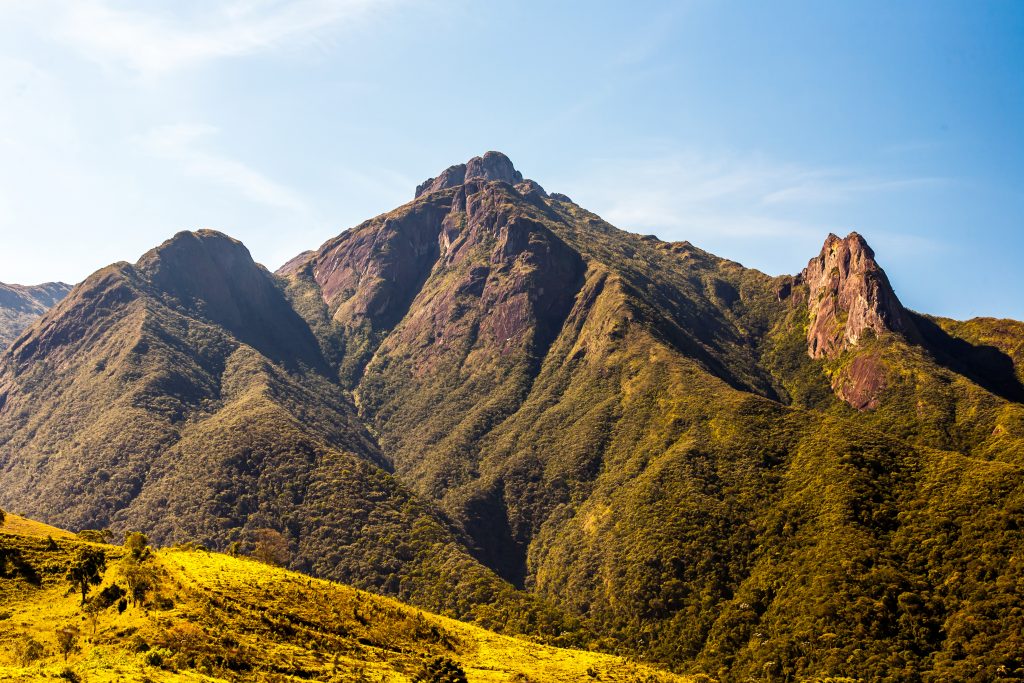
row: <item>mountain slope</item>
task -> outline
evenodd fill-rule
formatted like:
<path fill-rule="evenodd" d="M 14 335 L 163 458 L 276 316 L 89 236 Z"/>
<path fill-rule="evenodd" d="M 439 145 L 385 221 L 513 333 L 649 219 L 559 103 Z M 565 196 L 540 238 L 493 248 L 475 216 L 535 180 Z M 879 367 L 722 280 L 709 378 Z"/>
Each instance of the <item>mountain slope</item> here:
<path fill-rule="evenodd" d="M 55 533 L 49 542 L 45 526 L 38 534 L 30 521 L 12 517 L 0 533 L 0 553 L 5 565 L 0 573 L 0 645 L 0 679 L 37 680 L 70 671 L 86 680 L 233 681 L 254 680 L 411 681 L 439 659 L 463 669 L 468 681 L 506 681 L 569 682 L 594 678 L 607 681 L 681 682 L 683 678 L 606 655 L 548 647 L 496 634 L 474 626 L 418 610 L 396 601 L 248 560 L 190 548 L 143 550 L 137 560 L 128 548 L 85 542 Z M 89 607 L 81 606 L 78 594 L 68 595 L 63 575 L 82 549 L 99 550 L 107 558 L 100 582 L 89 588 Z M 58 630 L 69 630 L 77 636 L 77 646 L 65 663 L 57 646 Z M 147 588 L 118 604 L 130 581 Z M 12 535 L 12 526 L 30 534 Z"/>
<path fill-rule="evenodd" d="M 0 349 L 7 347 L 19 334 L 49 309 L 61 300 L 70 290 L 72 286 L 59 282 L 32 286 L 11 285 L 0 283 Z"/>
<path fill-rule="evenodd" d="M 919 544 L 957 529 L 997 539 L 983 572 L 1014 571 L 1021 538 L 1004 527 L 1020 524 L 1020 404 L 999 354 L 977 348 L 981 363 L 966 363 L 915 314 L 903 309 L 862 237 L 831 237 L 801 276 L 772 278 L 694 248 L 619 231 L 560 195 L 549 195 L 491 152 L 421 184 L 412 203 L 357 227 L 289 263 L 281 272 L 307 293 L 320 292 L 319 326 L 349 362 L 342 374 L 400 478 L 441 505 L 471 536 L 474 555 L 504 577 L 573 611 L 604 644 L 735 679 L 771 668 L 780 676 L 832 675 L 911 676 L 1004 667 L 1012 645 L 989 650 L 946 630 L 966 617 L 964 596 L 974 590 L 959 572 L 974 560 L 970 543 L 953 543 L 940 554 L 918 558 Z M 951 482 L 987 482 L 953 494 Z M 933 414 L 948 416 L 954 424 L 936 428 Z M 811 580 L 828 576 L 835 593 Z M 1021 605 L 1012 589 L 998 599 Z"/>
<path fill-rule="evenodd" d="M 264 528 L 282 533 L 295 568 L 396 594 L 453 614 L 467 615 L 503 596 L 501 616 L 514 631 L 517 615 L 537 615 L 533 603 L 471 558 L 444 517 L 390 475 L 389 464 L 357 417 L 347 396 L 329 377 L 332 372 L 308 326 L 294 311 L 275 278 L 253 262 L 243 245 L 215 232 L 181 233 L 134 264 L 116 264 L 91 276 L 6 352 L 0 365 L 0 504 L 69 528 L 143 529 L 162 544 L 196 540 L 222 549 L 235 542 L 250 548 Z"/>
<path fill-rule="evenodd" d="M 1024 675 L 1020 652 L 1024 510 L 1021 325 L 1012 321 L 946 321 L 903 308 L 865 239 L 832 235 L 799 275 L 771 277 L 692 246 L 624 232 L 518 173 L 506 156 L 493 152 L 448 169 L 418 186 L 413 200 L 290 260 L 274 277 L 254 264 L 240 244 L 214 232 L 183 233 L 131 266 L 119 263 L 92 276 L 15 343 L 0 360 L 0 502 L 74 528 L 96 525 L 145 529 L 164 543 L 193 537 L 223 549 L 236 540 L 250 548 L 266 527 L 283 534 L 297 569 L 348 581 L 503 628 L 643 657 L 726 680 L 852 677 L 874 680 L 987 680 Z"/>

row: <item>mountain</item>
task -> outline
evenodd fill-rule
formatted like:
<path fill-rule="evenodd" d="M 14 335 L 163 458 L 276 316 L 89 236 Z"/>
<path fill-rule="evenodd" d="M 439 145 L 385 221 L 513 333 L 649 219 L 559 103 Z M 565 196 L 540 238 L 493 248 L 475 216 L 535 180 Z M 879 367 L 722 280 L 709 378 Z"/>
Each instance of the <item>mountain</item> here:
<path fill-rule="evenodd" d="M 535 614 L 531 601 L 471 558 L 442 514 L 392 476 L 389 462 L 358 418 L 347 394 L 330 377 L 330 367 L 309 327 L 293 309 L 278 281 L 254 261 L 241 243 L 213 231 L 180 233 L 133 264 L 118 263 L 90 276 L 7 350 L 0 364 L 0 466 L 3 504 L 69 528 L 144 529 L 163 545 L 195 539 L 222 549 L 235 542 L 249 548 L 264 528 L 287 534 L 294 568 L 391 593 L 462 616 L 479 616 L 472 608 L 504 594 L 502 620 L 509 619 L 508 609 Z"/>
<path fill-rule="evenodd" d="M 248 559 L 212 553 L 193 547 L 152 550 L 86 542 L 60 530 L 12 516 L 0 532 L 0 554 L 5 564 L 0 583 L 4 619 L 0 621 L 0 676 L 5 680 L 87 680 L 236 681 L 269 680 L 391 681 L 446 680 L 429 674 L 462 671 L 472 680 L 502 680 L 570 683 L 581 680 L 672 682 L 690 680 L 616 657 L 575 650 L 558 649 L 503 636 L 350 587 L 304 576 Z M 89 609 L 81 608 L 78 590 L 69 595 L 64 575 L 84 552 L 102 552 L 106 565 L 89 588 Z M 70 632 L 76 640 L 67 660 L 61 654 L 58 635 Z"/>
<path fill-rule="evenodd" d="M 800 275 L 772 277 L 684 243 L 627 233 L 522 175 L 504 155 L 491 151 L 420 183 L 412 201 L 294 257 L 273 276 L 252 263 L 240 245 L 216 233 L 184 233 L 132 266 L 120 264 L 91 277 L 9 349 L 0 364 L 0 503 L 64 525 L 143 529 L 162 542 L 191 538 L 220 549 L 271 526 L 290 540 L 296 569 L 351 582 L 501 628 L 646 658 L 724 680 L 854 677 L 875 680 L 986 680 L 1023 675 L 1024 479 L 1024 324 L 1002 320 L 951 321 L 905 309 L 863 236 L 830 237 Z"/>
<path fill-rule="evenodd" d="M 0 349 L 5 348 L 25 329 L 50 308 L 67 295 L 72 286 L 59 282 L 55 282 L 34 286 L 11 285 L 0 283 Z"/>

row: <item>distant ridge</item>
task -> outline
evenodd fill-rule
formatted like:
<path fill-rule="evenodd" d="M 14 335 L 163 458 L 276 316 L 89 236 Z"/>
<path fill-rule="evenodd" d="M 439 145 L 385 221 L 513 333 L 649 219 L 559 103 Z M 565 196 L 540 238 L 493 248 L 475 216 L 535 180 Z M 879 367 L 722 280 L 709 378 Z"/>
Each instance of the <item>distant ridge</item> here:
<path fill-rule="evenodd" d="M 25 286 L 0 283 L 0 349 L 7 347 L 23 330 L 66 296 L 72 286 L 61 282 L 52 282 L 34 286 Z"/>

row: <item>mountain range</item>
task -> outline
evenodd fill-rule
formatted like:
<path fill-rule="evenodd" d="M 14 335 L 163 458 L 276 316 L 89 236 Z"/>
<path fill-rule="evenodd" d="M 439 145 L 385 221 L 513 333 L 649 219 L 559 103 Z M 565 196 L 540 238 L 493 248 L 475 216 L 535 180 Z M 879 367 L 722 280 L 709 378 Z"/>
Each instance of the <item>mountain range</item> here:
<path fill-rule="evenodd" d="M 144 531 L 161 545 L 192 541 L 218 549 L 251 547 L 266 528 L 286 538 L 292 569 L 345 582 L 509 633 L 632 656 L 723 680 L 790 680 L 837 677 L 871 680 L 1018 680 L 1024 670 L 1024 323 L 998 319 L 949 320 L 904 308 L 863 236 L 829 236 L 799 275 L 773 277 L 683 243 L 628 233 L 522 175 L 501 153 L 489 152 L 422 182 L 410 202 L 341 233 L 272 273 L 254 262 L 243 244 L 216 231 L 181 232 L 132 263 L 117 263 L 94 273 L 13 340 L 0 357 L 0 506 L 62 527 Z"/>

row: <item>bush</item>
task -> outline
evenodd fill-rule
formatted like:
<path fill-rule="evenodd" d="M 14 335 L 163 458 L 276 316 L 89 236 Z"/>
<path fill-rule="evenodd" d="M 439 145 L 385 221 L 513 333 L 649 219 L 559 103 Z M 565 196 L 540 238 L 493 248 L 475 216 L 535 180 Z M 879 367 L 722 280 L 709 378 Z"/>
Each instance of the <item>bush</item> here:
<path fill-rule="evenodd" d="M 275 566 L 285 566 L 290 562 L 291 555 L 288 542 L 280 532 L 272 529 L 260 529 L 255 532 L 255 548 L 252 554 L 253 559 Z"/>
<path fill-rule="evenodd" d="M 84 541 L 95 543 L 108 543 L 114 534 L 111 531 L 106 529 L 98 530 L 86 529 L 78 532 L 77 534 L 78 538 Z"/>
<path fill-rule="evenodd" d="M 58 648 L 67 662 L 68 655 L 78 650 L 79 633 L 74 627 L 64 627 L 56 629 L 56 637 Z"/>
<path fill-rule="evenodd" d="M 74 672 L 70 667 L 66 667 L 58 674 L 58 678 L 68 681 L 72 683 L 78 683 L 82 680 L 78 674 Z"/>
<path fill-rule="evenodd" d="M 15 642 L 13 649 L 14 658 L 20 666 L 26 667 L 45 656 L 45 649 L 42 643 L 38 641 L 31 636 L 25 635 L 19 640 Z"/>
<path fill-rule="evenodd" d="M 147 651 L 143 657 L 143 661 L 150 666 L 162 668 L 173 658 L 173 653 L 169 650 L 165 648 L 155 648 Z"/>
<path fill-rule="evenodd" d="M 465 672 L 457 662 L 447 657 L 435 657 L 424 664 L 414 678 L 417 683 L 467 683 L 467 678 Z"/>
<path fill-rule="evenodd" d="M 136 560 L 140 561 L 146 559 L 150 553 L 148 538 L 140 532 L 126 532 L 124 546 L 130 552 L 132 557 Z"/>

